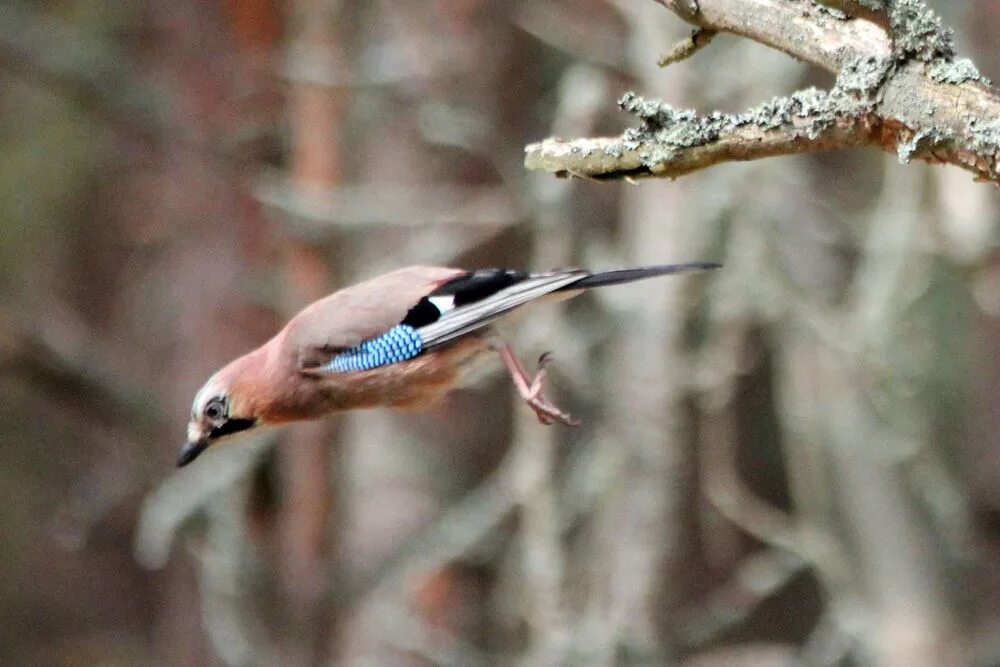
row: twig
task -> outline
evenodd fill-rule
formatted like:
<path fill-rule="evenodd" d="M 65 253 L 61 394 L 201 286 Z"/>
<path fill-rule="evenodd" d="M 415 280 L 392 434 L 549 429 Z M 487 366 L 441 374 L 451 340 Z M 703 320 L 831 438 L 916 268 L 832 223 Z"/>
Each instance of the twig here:
<path fill-rule="evenodd" d="M 717 31 L 711 29 L 699 28 L 692 31 L 688 37 L 672 46 L 657 62 L 658 67 L 665 67 L 671 64 L 684 60 L 709 44 L 717 34 Z"/>

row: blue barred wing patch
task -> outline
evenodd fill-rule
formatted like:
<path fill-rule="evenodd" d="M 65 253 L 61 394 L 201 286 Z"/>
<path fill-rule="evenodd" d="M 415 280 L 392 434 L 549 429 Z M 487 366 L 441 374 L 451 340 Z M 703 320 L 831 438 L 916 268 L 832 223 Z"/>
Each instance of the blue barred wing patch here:
<path fill-rule="evenodd" d="M 363 371 L 407 360 L 415 357 L 421 352 L 423 345 L 422 338 L 415 328 L 401 323 L 381 335 L 363 342 L 356 346 L 333 357 L 321 370 L 337 372 Z"/>

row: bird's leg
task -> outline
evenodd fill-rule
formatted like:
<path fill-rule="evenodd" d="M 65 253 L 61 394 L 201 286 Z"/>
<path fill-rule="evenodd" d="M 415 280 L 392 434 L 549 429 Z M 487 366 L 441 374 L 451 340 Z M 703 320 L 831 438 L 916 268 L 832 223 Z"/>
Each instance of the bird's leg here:
<path fill-rule="evenodd" d="M 545 367 L 549 360 L 549 353 L 543 354 L 539 359 L 534 377 L 530 379 L 526 371 L 508 343 L 503 343 L 499 348 L 499 353 L 507 369 L 522 400 L 534 411 L 540 422 L 547 425 L 557 422 L 570 426 L 578 426 L 580 422 L 547 400 L 542 394 L 546 373 Z"/>

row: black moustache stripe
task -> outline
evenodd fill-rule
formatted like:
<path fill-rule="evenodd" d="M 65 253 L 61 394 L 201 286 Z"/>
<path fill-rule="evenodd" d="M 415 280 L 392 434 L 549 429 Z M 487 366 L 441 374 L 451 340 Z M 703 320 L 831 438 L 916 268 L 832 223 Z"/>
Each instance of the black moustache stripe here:
<path fill-rule="evenodd" d="M 218 427 L 212 429 L 210 436 L 211 439 L 217 439 L 253 428 L 257 424 L 257 419 L 249 419 L 231 418 Z"/>

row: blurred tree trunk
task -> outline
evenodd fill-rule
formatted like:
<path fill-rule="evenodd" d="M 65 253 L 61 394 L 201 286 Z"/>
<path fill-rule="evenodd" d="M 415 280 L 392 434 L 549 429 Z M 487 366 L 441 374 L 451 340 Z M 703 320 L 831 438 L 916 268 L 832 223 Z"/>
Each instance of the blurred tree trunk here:
<path fill-rule="evenodd" d="M 337 419 L 297 425 L 289 429 L 278 455 L 283 493 L 282 506 L 278 519 L 282 577 L 288 613 L 284 627 L 287 632 L 283 653 L 283 665 L 322 665 L 329 659 L 335 621 L 332 617 L 331 586 L 336 551 L 335 500 L 340 479 Z M 291 137 L 290 180 L 294 195 L 307 199 L 337 186 L 341 179 L 340 133 L 343 122 L 342 90 L 324 80 L 298 77 L 291 80 L 288 101 L 288 120 Z M 340 80 L 346 77 L 333 3 L 324 0 L 298 0 L 291 5 L 292 36 L 289 42 L 289 56 L 318 64 L 325 75 Z M 290 309 L 284 314 L 289 317 L 301 307 L 329 293 L 331 272 L 323 252 L 305 239 L 290 239 L 285 244 L 285 258 Z"/>
<path fill-rule="evenodd" d="M 671 584 L 676 580 L 681 501 L 684 494 L 687 463 L 681 421 L 680 327 L 684 319 L 678 283 L 646 289 L 623 289 L 614 294 L 614 307 L 629 318 L 618 325 L 607 386 L 606 447 L 613 451 L 614 485 L 597 517 L 601 547 L 594 556 L 606 565 L 605 580 L 593 582 L 602 590 L 593 603 L 601 607 L 604 656 L 599 653 L 594 665 L 615 665 L 620 660 L 642 664 L 663 664 L 675 650 L 663 625 L 676 602 L 677 592 Z M 680 192 L 681 186 L 658 188 L 628 188 L 623 192 L 619 262 L 623 266 L 651 265 L 688 255 L 677 239 L 689 238 L 682 230 L 686 223 Z M 628 45 L 629 66 L 642 89 L 667 86 L 681 104 L 684 100 L 681 69 L 661 70 L 647 52 L 647 44 L 669 44 L 678 34 L 655 5 L 620 3 L 631 30 Z"/>

